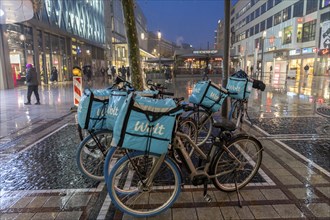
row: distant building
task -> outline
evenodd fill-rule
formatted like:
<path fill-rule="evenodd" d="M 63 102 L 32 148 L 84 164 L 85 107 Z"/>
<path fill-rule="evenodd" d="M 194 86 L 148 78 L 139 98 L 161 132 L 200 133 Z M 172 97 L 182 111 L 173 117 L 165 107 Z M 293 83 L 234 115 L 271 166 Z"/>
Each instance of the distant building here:
<path fill-rule="evenodd" d="M 309 65 L 310 69 L 309 71 L 315 75 L 322 75 L 329 74 L 330 58 L 330 1 L 326 0 L 269 0 L 265 1 L 253 0 L 239 0 L 233 7 L 231 11 L 231 45 L 232 65 L 244 68 L 253 66 L 255 71 L 259 67 L 267 75 L 277 74 L 284 73 L 282 74 L 300 75 L 303 71 L 304 65 Z"/>
<path fill-rule="evenodd" d="M 222 55 L 224 52 L 224 20 L 219 20 L 217 25 L 217 29 L 215 31 L 215 36 L 214 49 L 218 50 Z"/>

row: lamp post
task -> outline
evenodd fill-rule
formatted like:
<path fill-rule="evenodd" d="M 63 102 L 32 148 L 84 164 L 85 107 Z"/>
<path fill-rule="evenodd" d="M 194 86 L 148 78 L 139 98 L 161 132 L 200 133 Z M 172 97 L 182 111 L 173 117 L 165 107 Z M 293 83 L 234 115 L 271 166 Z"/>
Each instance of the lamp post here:
<path fill-rule="evenodd" d="M 261 44 L 262 42 L 262 46 L 261 61 L 261 80 L 263 77 L 264 72 L 263 63 L 264 49 L 264 44 L 267 32 L 266 34 L 266 31 L 263 31 L 262 36 L 262 40 Z"/>
<path fill-rule="evenodd" d="M 159 71 L 161 71 L 161 60 L 160 45 L 161 37 L 161 33 L 159 30 L 157 34 L 158 40 L 158 44 L 159 58 Z"/>

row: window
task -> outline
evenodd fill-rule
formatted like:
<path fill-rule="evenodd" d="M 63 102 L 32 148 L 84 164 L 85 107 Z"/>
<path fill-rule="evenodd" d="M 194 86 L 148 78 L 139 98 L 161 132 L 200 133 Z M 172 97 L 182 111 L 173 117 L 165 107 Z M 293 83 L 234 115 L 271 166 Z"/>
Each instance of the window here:
<path fill-rule="evenodd" d="M 265 30 L 265 24 L 266 20 L 265 20 L 261 22 L 260 25 L 260 32 L 261 32 Z"/>
<path fill-rule="evenodd" d="M 231 11 L 231 15 L 233 15 L 235 13 L 235 9 L 234 7 Z"/>
<path fill-rule="evenodd" d="M 234 16 L 231 20 L 231 24 L 233 24 L 235 20 L 235 18 Z"/>
<path fill-rule="evenodd" d="M 255 3 L 255 0 L 251 0 L 251 5 L 252 7 Z"/>
<path fill-rule="evenodd" d="M 268 0 L 267 3 L 267 10 L 270 10 L 273 6 L 274 0 Z"/>
<path fill-rule="evenodd" d="M 324 21 L 330 20 L 330 12 L 326 12 L 328 13 L 325 13 L 321 15 L 321 20 L 320 18 L 322 24 Z"/>
<path fill-rule="evenodd" d="M 249 30 L 246 30 L 245 33 L 245 37 L 248 38 L 249 36 Z"/>
<path fill-rule="evenodd" d="M 322 9 L 326 7 L 330 6 L 330 1 L 328 0 L 321 0 L 320 3 L 320 9 Z"/>
<path fill-rule="evenodd" d="M 316 20 L 312 20 L 314 21 L 307 22 L 303 24 L 303 28 L 302 39 L 303 42 L 306 42 L 315 40 L 316 26 Z"/>
<path fill-rule="evenodd" d="M 260 12 L 261 10 L 260 14 L 262 14 L 266 12 L 266 3 L 264 3 L 260 8 Z"/>
<path fill-rule="evenodd" d="M 267 29 L 271 28 L 273 25 L 273 16 L 272 16 L 268 18 L 267 21 Z"/>
<path fill-rule="evenodd" d="M 260 47 L 259 42 L 260 42 L 260 38 L 256 38 L 255 41 L 255 48 L 259 48 Z"/>
<path fill-rule="evenodd" d="M 304 0 L 300 0 L 300 1 L 294 4 L 293 17 L 301 17 L 303 16 Z"/>
<path fill-rule="evenodd" d="M 302 34 L 303 24 L 299 23 L 297 25 L 297 43 L 301 43 L 302 41 Z"/>
<path fill-rule="evenodd" d="M 281 12 L 280 12 L 274 15 L 274 26 L 282 22 L 282 19 Z"/>
<path fill-rule="evenodd" d="M 291 17 L 291 6 L 287 7 L 287 8 L 283 10 L 283 22 L 290 19 Z"/>
<path fill-rule="evenodd" d="M 254 27 L 251 27 L 249 32 L 250 32 L 249 36 L 253 36 L 254 34 Z"/>
<path fill-rule="evenodd" d="M 275 0 L 275 5 L 276 5 L 282 2 L 282 0 Z"/>
<path fill-rule="evenodd" d="M 255 11 L 255 18 L 259 17 L 260 13 L 260 10 L 259 9 L 261 8 L 257 8 Z"/>
<path fill-rule="evenodd" d="M 254 13 L 253 11 L 250 15 L 250 21 L 254 20 Z"/>
<path fill-rule="evenodd" d="M 292 43 L 292 26 L 290 26 L 285 28 L 284 29 L 283 40 L 283 44 L 287 44 Z"/>
<path fill-rule="evenodd" d="M 256 26 L 255 24 L 255 34 L 259 33 L 260 32 L 259 27 L 259 22 Z"/>
<path fill-rule="evenodd" d="M 307 0 L 306 13 L 306 15 L 311 13 L 317 10 L 318 2 L 317 0 Z"/>

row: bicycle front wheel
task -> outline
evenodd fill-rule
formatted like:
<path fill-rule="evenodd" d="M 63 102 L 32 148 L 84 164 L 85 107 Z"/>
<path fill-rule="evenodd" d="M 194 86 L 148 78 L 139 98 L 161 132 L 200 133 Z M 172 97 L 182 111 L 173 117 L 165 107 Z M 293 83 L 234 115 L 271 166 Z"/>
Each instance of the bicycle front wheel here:
<path fill-rule="evenodd" d="M 236 187 L 240 189 L 249 183 L 257 173 L 262 161 L 262 151 L 263 149 L 261 143 L 255 138 L 244 134 L 239 136 L 235 137 L 226 144 L 221 151 L 218 152 L 212 165 L 211 171 L 213 175 L 220 175 L 213 179 L 212 180 L 214 185 L 220 190 L 228 192 L 235 191 Z"/>
<path fill-rule="evenodd" d="M 177 167 L 173 161 L 166 157 L 158 170 L 153 174 L 155 175 L 148 186 L 146 181 L 150 181 L 151 170 L 161 156 L 153 154 L 145 155 L 145 152 L 132 152 L 120 159 L 111 170 L 107 183 L 107 188 L 111 199 L 116 207 L 125 213 L 137 217 L 149 217 L 159 214 L 169 208 L 175 201 L 180 193 L 181 181 L 181 176 Z"/>
<path fill-rule="evenodd" d="M 103 172 L 105 155 L 106 155 L 111 146 L 112 136 L 112 131 L 106 130 L 100 130 L 88 136 L 79 144 L 77 154 L 77 164 L 79 169 L 85 176 L 94 180 L 100 181 L 104 180 Z"/>
<path fill-rule="evenodd" d="M 200 146 L 206 143 L 206 142 L 209 138 L 211 134 L 213 125 L 213 116 L 208 113 L 204 111 L 195 111 L 197 112 L 193 112 L 188 116 L 191 118 L 196 121 L 198 131 L 197 132 L 197 138 L 196 145 L 199 146 Z"/>

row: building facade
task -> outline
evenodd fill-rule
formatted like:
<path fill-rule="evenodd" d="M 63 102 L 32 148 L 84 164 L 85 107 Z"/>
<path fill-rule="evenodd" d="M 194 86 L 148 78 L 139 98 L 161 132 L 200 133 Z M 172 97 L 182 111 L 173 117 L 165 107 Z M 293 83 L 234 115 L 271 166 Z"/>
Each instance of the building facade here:
<path fill-rule="evenodd" d="M 309 65 L 309 72 L 315 75 L 329 75 L 330 59 L 329 55 L 330 39 L 330 1 L 326 0 L 292 0 L 288 1 L 284 0 L 239 0 L 233 7 L 231 11 L 231 45 L 232 65 L 243 69 L 250 72 L 252 66 L 254 71 L 258 70 L 265 75 L 284 74 L 297 77 L 304 72 L 304 66 Z"/>
<path fill-rule="evenodd" d="M 71 70 L 73 66 L 92 65 L 95 71 L 99 67 L 104 64 L 105 60 L 104 53 L 105 38 L 104 19 L 104 6 L 103 1 L 91 0 L 80 1 L 76 0 L 45 0 L 40 8 L 40 11 L 36 12 L 31 20 L 24 22 L 8 24 L 1 24 L 1 40 L 3 47 L 4 65 L 8 68 L 1 68 L 0 77 L 0 89 L 7 89 L 24 84 L 25 76 L 25 67 L 27 63 L 33 64 L 36 68 L 38 73 L 40 82 L 48 84 L 52 67 L 56 67 L 59 74 L 59 81 L 70 80 L 72 76 Z"/>
<path fill-rule="evenodd" d="M 224 20 L 219 20 L 217 25 L 217 29 L 215 31 L 215 36 L 214 49 L 218 50 L 220 54 L 224 54 Z"/>

